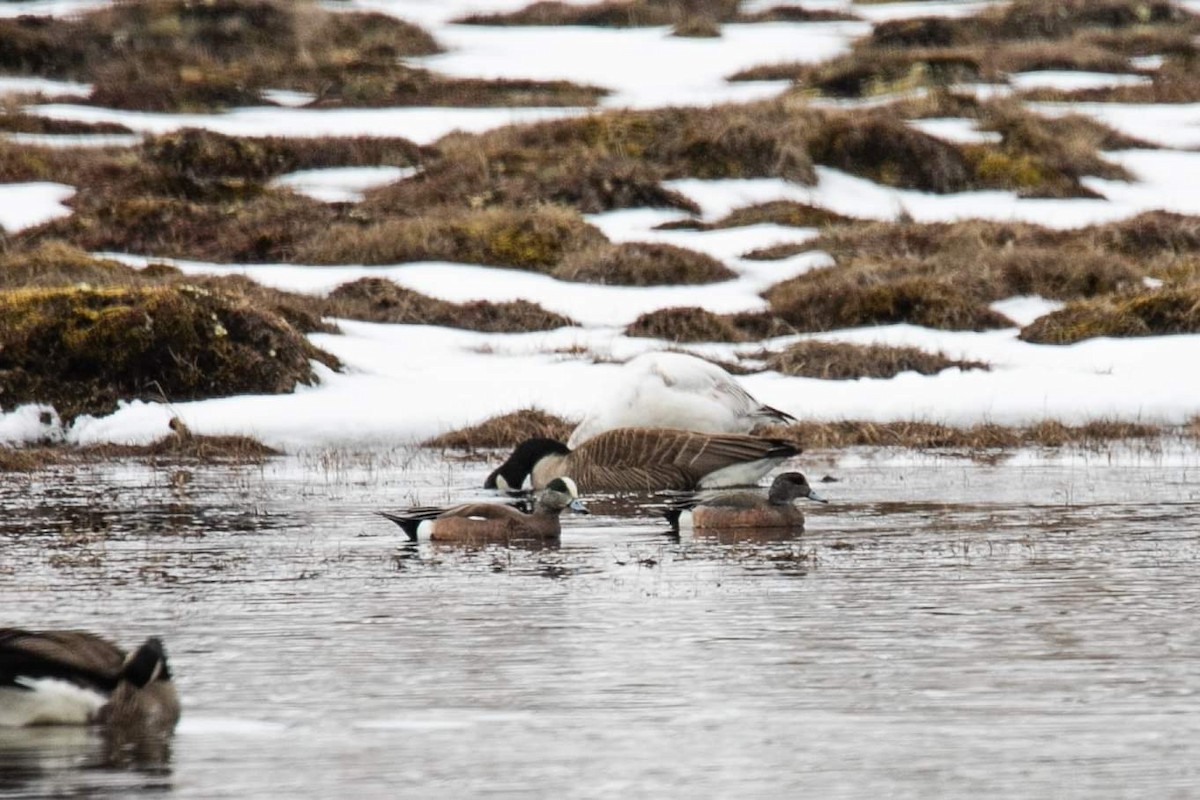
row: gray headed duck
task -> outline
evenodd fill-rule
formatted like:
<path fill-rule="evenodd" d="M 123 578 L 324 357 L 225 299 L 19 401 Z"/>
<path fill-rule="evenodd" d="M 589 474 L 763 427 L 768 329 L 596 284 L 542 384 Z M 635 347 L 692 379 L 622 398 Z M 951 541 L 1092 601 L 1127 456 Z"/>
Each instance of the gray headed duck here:
<path fill-rule="evenodd" d="M 431 541 L 478 543 L 501 543 L 517 540 L 557 541 L 561 534 L 560 515 L 566 508 L 583 514 L 588 512 L 580 500 L 577 485 L 570 477 L 562 476 L 548 482 L 536 496 L 532 513 L 527 513 L 515 507 L 501 503 L 476 502 L 446 508 L 421 507 L 394 514 L 381 512 L 382 516 L 398 524 L 412 541 L 416 541 L 422 524 L 427 523 L 426 529 Z"/>
<path fill-rule="evenodd" d="M 683 502 L 667 510 L 666 516 L 675 528 L 696 530 L 709 529 L 763 528 L 803 530 L 805 516 L 792 502 L 804 498 L 823 503 L 829 502 L 814 491 L 803 474 L 796 472 L 787 472 L 776 476 L 766 495 L 755 491 L 730 491 L 707 493 Z"/>
<path fill-rule="evenodd" d="M 104 724 L 113 727 L 136 727 L 168 732 L 174 728 L 180 716 L 180 705 L 161 639 L 152 637 L 128 654 L 110 641 L 86 632 L 70 630 L 39 631 L 5 628 L 0 630 L 0 726 Z"/>
<path fill-rule="evenodd" d="M 555 440 L 540 438 L 526 440 L 515 449 L 508 459 L 487 478 L 484 487 L 515 491 L 529 477 L 535 490 L 544 487 L 555 478 L 567 474 L 573 476 L 583 492 L 680 490 L 754 484 L 785 459 L 798 454 L 800 449 L 785 440 L 738 434 L 710 434 L 674 429 L 624 428 L 599 434 L 575 449 Z"/>
<path fill-rule="evenodd" d="M 704 359 L 684 353 L 658 352 L 639 355 L 623 365 L 620 376 L 608 397 L 584 418 L 568 439 L 566 445 L 574 450 L 601 433 L 622 428 L 670 428 L 712 433 L 748 433 L 760 424 L 796 422 L 793 416 L 760 402 L 741 387 L 727 371 Z"/>

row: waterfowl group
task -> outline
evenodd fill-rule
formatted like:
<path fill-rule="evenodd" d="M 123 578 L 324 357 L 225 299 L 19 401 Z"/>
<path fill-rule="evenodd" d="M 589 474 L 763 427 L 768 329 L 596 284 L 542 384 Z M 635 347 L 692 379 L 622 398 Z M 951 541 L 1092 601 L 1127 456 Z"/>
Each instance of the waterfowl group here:
<path fill-rule="evenodd" d="M 82 631 L 64 630 L 34 631 L 5 627 L 0 630 L 0 726 L 61 725 L 101 724 L 116 728 L 131 727 L 167 732 L 173 729 L 180 717 L 180 705 L 162 641 L 154 636 L 129 653 L 104 638 Z"/>
<path fill-rule="evenodd" d="M 686 353 L 645 353 L 623 364 L 620 376 L 607 397 L 588 413 L 575 429 L 565 444 L 573 450 L 604 432 L 627 428 L 670 428 L 709 433 L 748 433 L 761 424 L 795 422 L 795 417 L 756 400 L 722 368 L 701 358 Z"/>
<path fill-rule="evenodd" d="M 431 541 L 477 543 L 524 541 L 556 541 L 561 535 L 560 513 L 568 509 L 581 513 L 588 513 L 581 501 L 577 485 L 570 477 L 562 476 L 549 481 L 535 497 L 533 511 L 528 513 L 510 505 L 494 502 L 476 502 L 446 508 L 434 507 L 417 507 L 398 513 L 378 512 L 383 516 L 399 525 L 411 541 L 417 541 L 419 531 L 424 524 Z"/>

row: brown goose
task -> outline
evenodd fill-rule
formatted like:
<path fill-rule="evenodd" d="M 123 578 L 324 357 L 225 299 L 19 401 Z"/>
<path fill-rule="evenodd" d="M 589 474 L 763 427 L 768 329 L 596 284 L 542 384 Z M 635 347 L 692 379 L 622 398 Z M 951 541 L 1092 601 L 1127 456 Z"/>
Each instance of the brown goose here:
<path fill-rule="evenodd" d="M 522 540 L 555 541 L 561 536 L 560 514 L 565 508 L 587 514 L 586 509 L 578 498 L 578 489 L 574 480 L 564 476 L 549 482 L 536 497 L 532 514 L 506 504 L 481 502 L 464 504 L 448 508 L 427 507 L 414 508 L 398 514 L 378 512 L 383 516 L 399 525 L 413 542 L 417 540 L 418 530 L 423 522 L 429 521 L 428 529 L 430 541 L 478 543 Z"/>
<path fill-rule="evenodd" d="M 180 715 L 180 706 L 162 641 L 154 636 L 128 654 L 111 642 L 87 632 L 70 630 L 40 631 L 6 628 L 0 630 L 0 726 L 100 723 L 112 726 L 139 726 L 168 731 L 174 728 Z"/>
<path fill-rule="evenodd" d="M 549 439 L 529 439 L 518 446 L 506 461 L 487 478 L 484 488 L 519 489 L 529 476 L 534 489 L 540 489 L 556 477 L 568 474 L 574 477 L 582 492 L 625 491 L 691 490 L 698 488 L 754 484 L 784 459 L 799 454 L 799 448 L 785 440 L 738 434 L 710 434 L 666 428 L 621 428 L 596 435 L 572 451 L 563 443 Z"/>
<path fill-rule="evenodd" d="M 666 516 L 673 526 L 682 529 L 772 528 L 799 531 L 804 528 L 805 515 L 793 504 L 794 500 L 804 498 L 823 503 L 829 502 L 814 491 L 803 474 L 796 472 L 787 472 L 776 476 L 767 493 L 749 490 L 716 492 L 691 498 L 667 510 Z"/>

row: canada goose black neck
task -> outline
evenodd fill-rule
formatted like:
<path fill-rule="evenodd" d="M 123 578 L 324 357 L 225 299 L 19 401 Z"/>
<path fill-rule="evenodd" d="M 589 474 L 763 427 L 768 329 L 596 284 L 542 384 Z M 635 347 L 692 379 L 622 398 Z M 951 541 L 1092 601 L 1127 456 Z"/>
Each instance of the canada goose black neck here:
<path fill-rule="evenodd" d="M 532 438 L 526 440 L 517 446 L 507 460 L 498 468 L 489 475 L 483 487 L 493 489 L 498 488 L 519 489 L 541 459 L 549 455 L 567 455 L 571 450 L 561 442 L 547 438 Z M 504 486 L 500 486 L 498 479 L 503 478 Z"/>
<path fill-rule="evenodd" d="M 120 678 L 142 689 L 154 680 L 166 681 L 171 679 L 164 646 L 160 638 L 151 636 L 137 650 L 130 654 L 122 668 Z"/>

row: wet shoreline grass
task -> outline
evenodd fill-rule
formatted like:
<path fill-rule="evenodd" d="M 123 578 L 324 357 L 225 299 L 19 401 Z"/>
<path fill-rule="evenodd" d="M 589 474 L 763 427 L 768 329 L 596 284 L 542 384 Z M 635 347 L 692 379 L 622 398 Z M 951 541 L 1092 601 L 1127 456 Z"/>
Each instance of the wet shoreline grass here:
<path fill-rule="evenodd" d="M 1200 448 L 1200 416 L 1183 425 L 1174 425 L 1101 419 L 1072 425 L 1056 420 L 1014 426 L 985 423 L 962 426 L 919 420 L 880 422 L 858 420 L 810 421 L 761 429 L 761 434 L 794 440 L 805 452 L 799 460 L 872 452 L 904 453 L 957 457 L 992 463 L 1027 451 L 1049 456 L 1056 454 L 1110 452 L 1125 448 L 1152 451 L 1174 444 Z M 153 465 L 257 465 L 286 455 L 247 436 L 207 436 L 176 432 L 148 445 L 113 444 L 81 446 L 59 443 L 13 446 L 0 444 L 0 473 L 25 473 L 71 465 L 131 462 Z M 565 440 L 574 423 L 533 409 L 494 418 L 474 427 L 448 432 L 420 443 L 419 448 L 458 460 L 501 462 L 511 447 L 528 437 L 539 436 Z M 321 449 L 322 458 L 352 460 L 358 449 L 333 446 Z"/>

